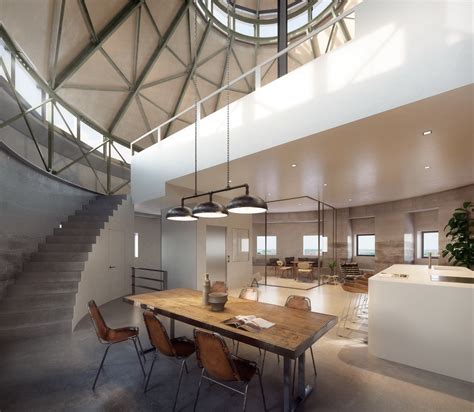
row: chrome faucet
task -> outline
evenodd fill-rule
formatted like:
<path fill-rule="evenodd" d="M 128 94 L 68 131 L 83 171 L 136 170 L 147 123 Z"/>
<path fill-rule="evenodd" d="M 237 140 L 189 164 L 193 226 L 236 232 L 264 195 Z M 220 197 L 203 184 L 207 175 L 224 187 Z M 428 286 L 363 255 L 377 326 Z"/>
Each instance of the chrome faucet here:
<path fill-rule="evenodd" d="M 428 268 L 431 269 L 432 267 L 432 254 L 433 253 L 429 252 L 428 261 Z"/>

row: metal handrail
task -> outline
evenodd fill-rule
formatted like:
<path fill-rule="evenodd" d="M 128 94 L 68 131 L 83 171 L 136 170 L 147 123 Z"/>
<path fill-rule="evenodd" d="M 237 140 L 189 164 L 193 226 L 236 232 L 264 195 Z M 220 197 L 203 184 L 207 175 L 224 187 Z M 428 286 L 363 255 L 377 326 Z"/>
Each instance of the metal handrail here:
<path fill-rule="evenodd" d="M 134 295 L 136 292 L 136 287 L 140 288 L 145 289 L 156 291 L 162 291 L 167 289 L 168 285 L 168 272 L 165 270 L 149 268 L 137 267 L 132 267 L 132 282 L 131 287 L 132 285 L 132 294 Z M 148 280 L 161 283 L 161 289 L 143 285 L 136 285 L 136 279 Z M 149 277 L 150 276 L 137 276 L 136 273 L 137 270 L 140 270 L 161 273 L 161 279 Z"/>
<path fill-rule="evenodd" d="M 260 79 L 262 67 L 270 63 L 307 41 L 311 39 L 317 35 L 355 12 L 356 6 L 342 13 L 317 29 L 313 31 L 261 63 L 260 63 L 222 87 L 216 90 L 207 96 L 198 101 L 186 109 L 152 129 L 130 143 L 131 156 L 135 155 L 133 149 L 134 144 L 140 141 L 154 132 L 158 131 L 158 139 L 157 144 L 161 139 L 161 128 L 176 120 L 187 112 L 204 103 L 208 100 L 224 91 L 228 88 L 237 83 L 251 74 L 255 73 L 255 89 L 260 88 Z"/>

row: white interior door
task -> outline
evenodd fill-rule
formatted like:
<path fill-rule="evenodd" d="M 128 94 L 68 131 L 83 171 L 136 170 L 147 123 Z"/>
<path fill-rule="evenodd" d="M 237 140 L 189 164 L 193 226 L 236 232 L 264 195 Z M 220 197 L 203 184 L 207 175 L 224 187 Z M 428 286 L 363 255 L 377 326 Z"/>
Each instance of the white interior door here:
<path fill-rule="evenodd" d="M 227 268 L 226 227 L 208 225 L 206 228 L 206 272 L 210 274 L 211 282 L 218 281 L 223 281 L 227 283 Z"/>

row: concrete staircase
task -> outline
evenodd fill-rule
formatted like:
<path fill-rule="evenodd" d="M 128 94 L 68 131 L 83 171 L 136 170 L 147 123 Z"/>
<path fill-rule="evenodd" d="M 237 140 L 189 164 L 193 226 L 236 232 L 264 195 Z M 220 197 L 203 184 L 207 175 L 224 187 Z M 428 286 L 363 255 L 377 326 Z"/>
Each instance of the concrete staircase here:
<path fill-rule="evenodd" d="M 23 271 L 16 275 L 16 282 L 8 288 L 7 294 L 0 302 L 0 338 L 15 338 L 44 336 L 54 333 L 71 331 L 72 320 L 76 294 L 83 269 L 98 235 L 110 217 L 126 197 L 122 195 L 114 196 L 98 196 L 62 223 L 60 228 L 55 228 L 53 235 L 47 236 L 45 242 L 40 244 L 37 252 L 31 255 L 31 260 L 23 263 Z"/>

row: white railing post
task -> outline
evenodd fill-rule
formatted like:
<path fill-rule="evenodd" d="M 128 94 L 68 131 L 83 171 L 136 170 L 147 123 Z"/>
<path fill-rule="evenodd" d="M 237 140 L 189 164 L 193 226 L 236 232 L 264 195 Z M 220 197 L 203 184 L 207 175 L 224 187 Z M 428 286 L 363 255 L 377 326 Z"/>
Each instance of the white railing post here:
<path fill-rule="evenodd" d="M 261 66 L 256 66 L 255 71 L 255 90 L 259 89 L 261 86 Z"/>
<path fill-rule="evenodd" d="M 161 140 L 161 128 L 160 126 L 157 130 L 157 142 L 160 142 Z"/>

